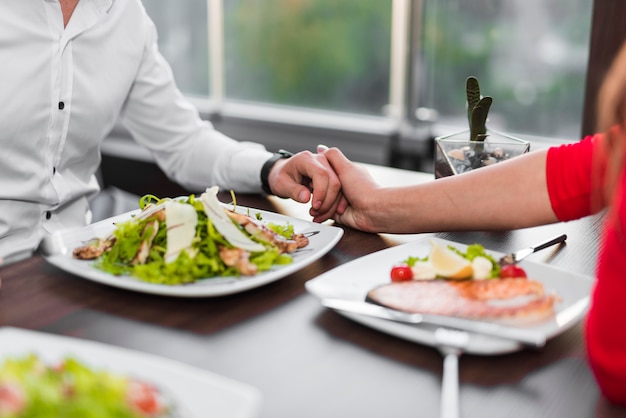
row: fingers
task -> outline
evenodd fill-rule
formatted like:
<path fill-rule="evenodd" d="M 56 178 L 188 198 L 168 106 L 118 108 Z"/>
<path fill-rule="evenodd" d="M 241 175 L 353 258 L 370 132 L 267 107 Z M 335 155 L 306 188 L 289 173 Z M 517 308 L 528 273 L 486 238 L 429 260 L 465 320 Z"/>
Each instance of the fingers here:
<path fill-rule="evenodd" d="M 342 206 L 344 211 L 346 206 L 345 199 L 341 193 L 337 193 L 335 200 L 331 202 L 329 197 L 328 202 L 329 204 L 327 205 L 328 209 L 325 209 L 326 205 L 321 208 L 322 209 L 317 210 L 312 207 L 310 208 L 309 213 L 313 218 L 313 222 L 323 222 L 333 217 L 339 211 L 339 207 Z"/>
<path fill-rule="evenodd" d="M 318 210 L 312 206 L 310 213 L 315 222 L 322 222 L 333 217 L 336 214 L 342 214 L 348 206 L 348 202 L 341 192 L 341 185 L 339 182 L 339 189 L 336 193 L 332 186 L 327 191 L 327 196 L 335 196 L 335 200 L 328 206 L 328 210 L 325 210 L 325 205 L 322 205 Z M 330 149 L 322 144 L 317 145 L 317 154 L 323 154 Z"/>
<path fill-rule="evenodd" d="M 277 196 L 285 198 L 290 198 L 301 203 L 305 203 L 309 201 L 311 197 L 311 192 L 309 189 L 309 183 L 305 177 L 300 172 L 298 168 L 298 162 L 301 157 L 297 154 L 288 159 L 281 159 L 276 162 L 269 173 L 268 180 L 271 186 L 272 192 Z"/>
<path fill-rule="evenodd" d="M 338 148 L 326 148 L 323 153 L 332 168 L 337 174 L 340 178 L 342 173 L 346 171 L 350 167 L 352 163 Z"/>
<path fill-rule="evenodd" d="M 321 179 L 325 183 L 321 185 L 322 192 L 318 195 L 316 191 L 320 186 L 320 184 L 314 184 L 312 208 L 314 219 L 326 218 L 322 220 L 329 219 L 336 210 L 342 198 L 341 193 L 341 185 L 338 178 L 325 157 L 317 161 L 322 165 L 326 171 L 327 177 Z M 318 155 L 322 155 L 329 149 L 326 145 L 318 144 L 317 149 Z"/>
<path fill-rule="evenodd" d="M 311 202 L 311 208 L 309 212 L 316 222 L 321 222 L 331 218 L 337 213 L 343 213 L 349 205 L 341 190 L 341 182 L 335 171 L 326 157 L 327 153 L 339 153 L 337 157 L 339 161 L 343 160 L 348 161 L 339 150 L 329 148 L 323 145 L 318 145 L 316 155 L 308 151 L 303 151 L 288 159 L 278 161 L 270 173 L 269 177 L 272 190 L 279 196 L 290 198 L 301 203 Z"/>
<path fill-rule="evenodd" d="M 301 203 L 311 202 L 311 206 L 320 213 L 324 213 L 334 209 L 339 202 L 337 198 L 341 188 L 338 178 L 323 155 L 317 155 L 307 151 L 303 151 L 288 159 L 278 161 L 270 173 L 269 177 L 272 189 L 277 196 L 288 197 Z"/>
<path fill-rule="evenodd" d="M 339 179 L 326 159 L 322 155 L 316 159 L 317 165 L 313 168 L 313 172 L 311 176 L 313 191 L 312 208 L 322 214 L 332 211 L 334 212 L 341 198 L 341 185 Z"/>
<path fill-rule="evenodd" d="M 341 199 L 337 207 L 336 212 L 337 214 L 341 215 L 345 212 L 349 205 L 349 203 L 345 196 L 342 193 Z"/>
<path fill-rule="evenodd" d="M 318 144 L 317 148 L 317 152 L 318 154 L 322 154 L 328 150 L 329 149 L 326 145 L 320 144 Z"/>

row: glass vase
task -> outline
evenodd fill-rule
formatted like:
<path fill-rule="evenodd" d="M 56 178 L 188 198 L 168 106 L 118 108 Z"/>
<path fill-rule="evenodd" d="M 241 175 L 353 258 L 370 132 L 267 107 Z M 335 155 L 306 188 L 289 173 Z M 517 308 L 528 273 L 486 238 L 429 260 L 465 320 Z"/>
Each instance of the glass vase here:
<path fill-rule="evenodd" d="M 462 173 L 504 161 L 530 151 L 530 142 L 492 130 L 487 130 L 487 136 L 484 141 L 469 141 L 470 135 L 469 129 L 455 133 L 435 138 L 435 145 L 434 168 L 435 178 L 445 177 Z"/>

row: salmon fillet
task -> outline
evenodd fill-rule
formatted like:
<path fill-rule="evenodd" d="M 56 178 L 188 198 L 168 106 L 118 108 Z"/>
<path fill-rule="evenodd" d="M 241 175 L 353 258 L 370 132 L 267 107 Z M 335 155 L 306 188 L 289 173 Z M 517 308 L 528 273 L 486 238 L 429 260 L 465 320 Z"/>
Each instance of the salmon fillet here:
<path fill-rule="evenodd" d="M 506 279 L 457 281 L 442 280 L 395 282 L 380 286 L 370 291 L 367 296 L 368 301 L 397 310 L 416 313 L 461 317 L 470 319 L 491 320 L 518 325 L 530 324 L 545 320 L 554 315 L 554 304 L 559 298 L 555 295 L 545 293 L 543 285 L 539 282 L 527 279 L 505 278 Z"/>

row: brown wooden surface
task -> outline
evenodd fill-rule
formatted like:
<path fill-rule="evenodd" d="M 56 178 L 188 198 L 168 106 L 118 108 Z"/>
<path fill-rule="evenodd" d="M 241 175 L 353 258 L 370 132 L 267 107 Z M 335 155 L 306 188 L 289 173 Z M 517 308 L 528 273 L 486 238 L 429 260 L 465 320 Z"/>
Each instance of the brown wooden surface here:
<path fill-rule="evenodd" d="M 305 292 L 304 283 L 322 273 L 361 256 L 415 239 L 415 235 L 377 235 L 346 229 L 345 234 L 334 249 L 310 266 L 279 281 L 237 295 L 195 299 L 158 296 L 123 290 L 91 282 L 64 272 L 48 264 L 39 256 L 0 269 L 0 324 L 93 340 L 161 355 L 233 378 L 258 387 L 264 395 L 259 417 L 438 417 L 442 364 L 441 356 L 436 349 L 396 338 L 358 324 L 322 307 L 317 299 Z M 586 363 L 582 328 L 580 324 L 550 341 L 542 350 L 523 350 L 509 354 L 490 356 L 464 355 L 460 361 L 462 417 L 609 417 L 626 416 L 624 409 L 612 407 L 600 395 Z M 443 238 L 465 243 L 481 242 L 489 249 L 508 252 L 563 232 L 568 234 L 567 246 L 531 255 L 531 259 L 588 275 L 593 275 L 601 216 L 579 221 L 517 231 L 435 234 Z M 252 195 L 239 195 L 237 204 L 269 210 L 309 220 L 306 207 L 286 200 Z M 370 166 L 375 177 L 385 184 L 393 184 L 430 181 L 432 175 Z"/>

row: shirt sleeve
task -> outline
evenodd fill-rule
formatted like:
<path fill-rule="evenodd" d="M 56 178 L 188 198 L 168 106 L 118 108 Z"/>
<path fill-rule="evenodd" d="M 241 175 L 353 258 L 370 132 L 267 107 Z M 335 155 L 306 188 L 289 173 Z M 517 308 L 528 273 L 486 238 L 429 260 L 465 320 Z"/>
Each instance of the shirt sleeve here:
<path fill-rule="evenodd" d="M 142 34 L 145 38 L 145 49 L 138 71 L 122 112 L 122 121 L 137 142 L 150 150 L 157 163 L 170 178 L 193 191 L 202 191 L 207 187 L 218 186 L 222 189 L 232 189 L 238 192 L 261 192 L 260 170 L 263 164 L 272 155 L 260 144 L 235 140 L 217 131 L 210 122 L 201 119 L 197 110 L 182 94 L 177 88 L 169 65 L 158 50 L 156 28 L 148 16 L 144 15 Z"/>
<path fill-rule="evenodd" d="M 603 182 L 602 174 L 597 168 L 605 166 L 602 163 L 598 164 L 597 158 L 606 158 L 601 151 L 602 135 L 598 134 L 594 136 L 589 136 L 577 143 L 553 147 L 548 150 L 546 165 L 546 177 L 548 192 L 553 211 L 560 221 L 567 221 L 581 218 L 590 215 L 599 209 L 602 194 L 601 189 Z"/>

